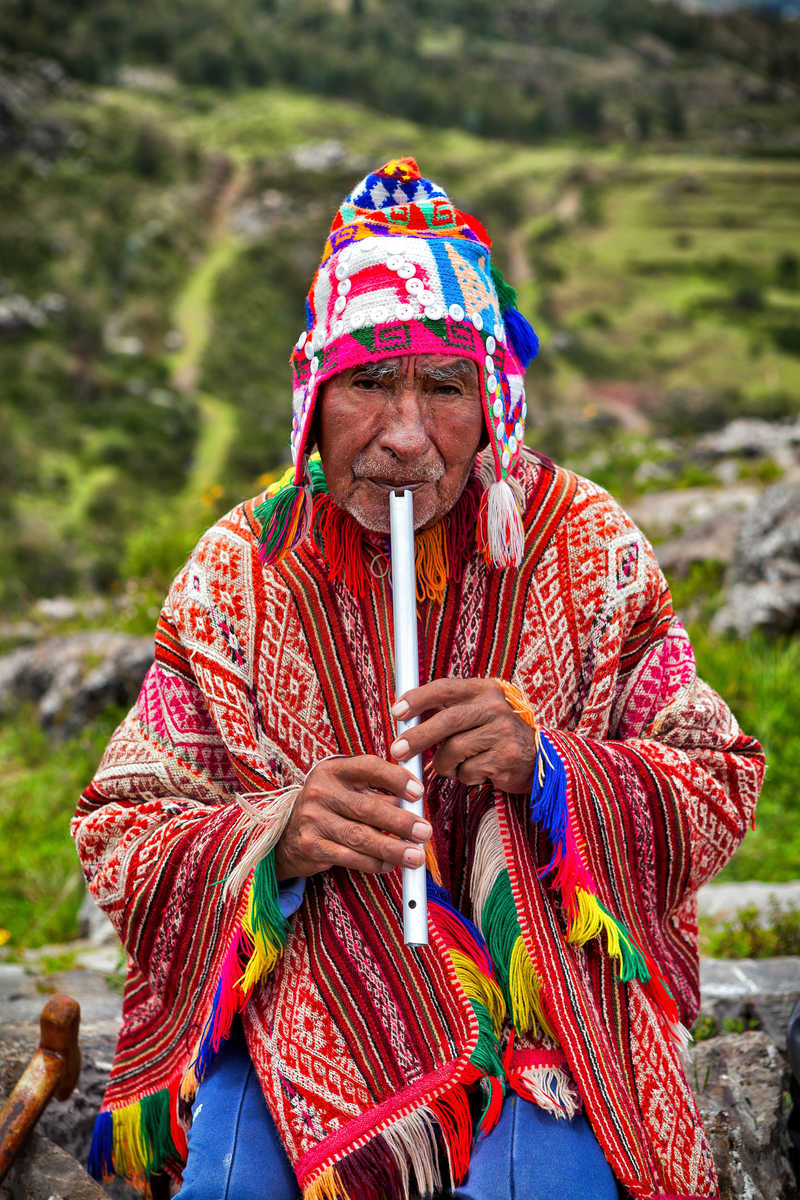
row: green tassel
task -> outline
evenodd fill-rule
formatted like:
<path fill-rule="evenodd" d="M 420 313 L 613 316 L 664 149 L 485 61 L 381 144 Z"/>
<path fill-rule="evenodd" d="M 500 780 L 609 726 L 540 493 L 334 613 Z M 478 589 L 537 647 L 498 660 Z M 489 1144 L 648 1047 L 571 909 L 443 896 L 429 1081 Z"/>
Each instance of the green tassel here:
<path fill-rule="evenodd" d="M 491 264 L 491 275 L 497 294 L 499 302 L 501 314 L 504 314 L 508 309 L 517 307 L 518 297 L 517 290 L 506 282 L 499 268 L 495 264 Z"/>
<path fill-rule="evenodd" d="M 470 1057 L 470 1061 L 473 1065 L 489 1074 L 499 1077 L 504 1079 L 504 1070 L 495 1033 L 491 1015 L 485 1006 L 474 998 L 471 1002 L 479 1027 L 479 1035 L 475 1049 Z"/>
<path fill-rule="evenodd" d="M 265 857 L 260 860 L 254 872 L 253 885 L 253 921 L 254 929 L 262 934 L 266 942 L 283 947 L 288 933 L 288 925 L 278 904 L 279 889 L 275 871 L 274 851 L 270 851 Z"/>
<path fill-rule="evenodd" d="M 620 975 L 620 981 L 625 983 L 635 978 L 644 983 L 648 982 L 651 976 L 645 959 L 624 923 L 616 917 L 598 900 L 598 905 L 602 910 L 617 927 L 619 934 L 619 943 L 621 960 Z"/>
<path fill-rule="evenodd" d="M 509 975 L 512 952 L 516 941 L 520 935 L 520 928 L 509 877 L 507 870 L 501 870 L 489 894 L 481 914 L 481 926 L 509 1011 L 511 1011 L 511 1003 L 509 991 Z"/>
<path fill-rule="evenodd" d="M 171 1135 L 169 1106 L 170 1100 L 168 1089 L 163 1089 L 155 1093 L 144 1097 L 140 1102 L 142 1135 L 147 1155 L 146 1171 L 158 1171 L 169 1158 L 178 1155 Z"/>
<path fill-rule="evenodd" d="M 308 471 L 311 481 L 312 495 L 327 494 L 328 490 L 327 483 L 319 455 L 316 451 L 309 460 L 308 465 Z"/>

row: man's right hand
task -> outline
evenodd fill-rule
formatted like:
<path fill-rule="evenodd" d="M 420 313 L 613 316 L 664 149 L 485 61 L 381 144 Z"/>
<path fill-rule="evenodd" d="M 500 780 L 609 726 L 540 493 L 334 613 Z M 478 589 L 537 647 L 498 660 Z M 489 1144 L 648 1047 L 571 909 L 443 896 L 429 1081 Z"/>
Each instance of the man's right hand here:
<path fill-rule="evenodd" d="M 399 866 L 418 867 L 425 861 L 424 844 L 432 834 L 430 823 L 401 808 L 403 799 L 416 800 L 422 795 L 422 786 L 409 771 L 374 755 L 326 759 L 311 770 L 296 800 L 291 817 L 275 849 L 275 867 L 278 880 L 299 876 L 306 877 L 334 866 L 365 872 L 384 872 Z"/>

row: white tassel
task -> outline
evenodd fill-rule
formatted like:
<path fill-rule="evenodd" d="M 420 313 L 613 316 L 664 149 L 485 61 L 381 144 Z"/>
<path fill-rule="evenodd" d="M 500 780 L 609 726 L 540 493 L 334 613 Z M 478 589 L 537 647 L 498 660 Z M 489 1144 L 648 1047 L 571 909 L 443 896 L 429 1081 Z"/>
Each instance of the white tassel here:
<path fill-rule="evenodd" d="M 481 923 L 482 912 L 499 873 L 506 867 L 498 816 L 496 810 L 493 806 L 482 818 L 477 834 L 475 853 L 470 885 L 470 896 L 475 923 L 483 934 Z"/>
<path fill-rule="evenodd" d="M 486 547 L 491 563 L 497 567 L 518 566 L 522 561 L 524 546 L 524 534 L 520 510 L 513 491 L 508 482 L 500 479 L 490 486 L 486 499 L 487 506 L 486 521 Z"/>
<path fill-rule="evenodd" d="M 404 1177 L 404 1187 L 409 1188 L 409 1167 L 414 1171 L 419 1197 L 430 1197 L 441 1191 L 444 1185 L 439 1167 L 435 1130 L 438 1125 L 436 1117 L 427 1106 L 399 1118 L 381 1132 L 381 1136 L 389 1146 Z"/>
<path fill-rule="evenodd" d="M 244 832 L 253 835 L 239 863 L 227 877 L 223 889 L 224 897 L 241 892 L 256 865 L 275 845 L 282 834 L 291 815 L 300 787 L 294 786 L 274 793 L 259 793 L 239 794 L 235 796 L 236 802 L 246 817 L 243 824 Z M 258 807 L 250 802 L 250 796 L 258 797 L 263 803 Z"/>
<path fill-rule="evenodd" d="M 574 1087 L 567 1073 L 560 1067 L 532 1067 L 528 1066 L 512 1073 L 509 1082 L 518 1094 L 532 1101 L 558 1118 L 572 1119 L 580 1109 L 580 1104 Z"/>

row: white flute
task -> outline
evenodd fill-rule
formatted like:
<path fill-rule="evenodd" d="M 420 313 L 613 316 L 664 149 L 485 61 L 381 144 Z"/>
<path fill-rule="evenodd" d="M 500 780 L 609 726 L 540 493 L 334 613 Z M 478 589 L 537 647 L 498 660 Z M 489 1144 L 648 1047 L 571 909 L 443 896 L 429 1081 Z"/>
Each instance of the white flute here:
<path fill-rule="evenodd" d="M 394 637 L 395 641 L 395 696 L 419 686 L 419 675 L 413 509 L 413 493 L 409 490 L 389 493 Z M 428 931 L 426 884 L 426 869 L 424 864 L 417 868 L 402 867 L 403 915 L 404 941 L 410 945 L 428 945 Z M 424 803 L 421 797 L 418 801 L 403 800 L 403 808 L 424 819 Z M 420 754 L 403 764 L 422 782 L 422 764 Z M 407 722 L 397 721 L 398 736 L 417 724 L 420 718 L 414 717 Z"/>

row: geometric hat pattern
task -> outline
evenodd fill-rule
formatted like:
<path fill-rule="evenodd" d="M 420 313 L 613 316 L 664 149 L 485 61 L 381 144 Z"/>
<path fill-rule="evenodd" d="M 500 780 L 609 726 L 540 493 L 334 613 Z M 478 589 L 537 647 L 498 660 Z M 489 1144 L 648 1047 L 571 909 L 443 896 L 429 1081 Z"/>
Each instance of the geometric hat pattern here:
<path fill-rule="evenodd" d="M 306 301 L 306 324 L 292 352 L 293 391 L 292 458 L 295 468 L 292 495 L 285 488 L 262 504 L 262 551 L 266 562 L 279 561 L 309 530 L 311 505 L 307 459 L 311 446 L 316 401 L 321 383 L 346 369 L 389 357 L 417 354 L 449 355 L 473 360 L 477 364 L 484 419 L 495 467 L 495 483 L 488 491 L 479 520 L 487 560 L 501 567 L 519 560 L 521 553 L 521 518 L 506 479 L 521 453 L 527 409 L 524 390 L 524 368 L 539 348 L 535 333 L 516 308 L 516 295 L 491 262 L 491 240 L 480 222 L 455 207 L 442 187 L 422 177 L 414 159 L 394 159 L 360 181 L 342 203 L 335 217 Z"/>

